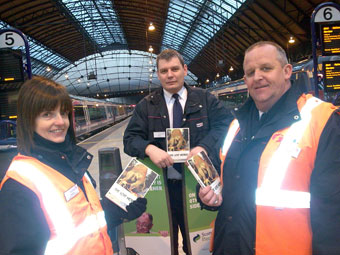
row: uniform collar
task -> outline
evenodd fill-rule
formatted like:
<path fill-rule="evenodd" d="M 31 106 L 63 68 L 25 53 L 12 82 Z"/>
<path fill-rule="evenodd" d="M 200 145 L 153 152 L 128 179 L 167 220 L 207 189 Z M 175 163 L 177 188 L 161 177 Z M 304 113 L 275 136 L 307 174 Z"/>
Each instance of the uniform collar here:
<path fill-rule="evenodd" d="M 187 90 L 185 86 L 184 86 L 176 93 L 179 95 L 179 99 L 183 99 L 186 100 L 187 98 Z M 169 92 L 164 89 L 163 88 L 163 93 L 166 104 L 170 104 L 169 103 L 171 100 L 173 95 L 174 94 Z"/>
<path fill-rule="evenodd" d="M 300 115 L 297 104 L 298 99 L 302 93 L 297 86 L 292 85 L 290 89 L 277 101 L 269 111 L 264 114 L 260 121 L 261 128 L 260 129 L 260 136 L 264 136 L 271 133 L 285 128 L 289 126 L 293 123 L 300 119 Z M 233 112 L 234 116 L 238 119 L 241 128 L 247 127 L 251 126 L 248 123 L 258 119 L 258 111 L 252 98 L 250 96 L 245 103 L 238 109 L 234 108 Z"/>

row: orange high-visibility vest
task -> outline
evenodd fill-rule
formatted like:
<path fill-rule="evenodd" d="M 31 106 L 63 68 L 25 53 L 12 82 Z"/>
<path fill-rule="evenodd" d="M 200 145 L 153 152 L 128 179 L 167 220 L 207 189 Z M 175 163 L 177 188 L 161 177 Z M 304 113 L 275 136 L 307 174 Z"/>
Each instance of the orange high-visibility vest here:
<path fill-rule="evenodd" d="M 274 255 L 278 254 L 291 255 L 308 255 L 312 254 L 312 233 L 310 223 L 310 179 L 313 168 L 319 141 L 322 132 L 328 120 L 336 107 L 310 95 L 302 95 L 297 102 L 298 108 L 300 112 L 301 118 L 286 129 L 280 130 L 274 133 L 267 144 L 261 156 L 258 173 L 258 184 L 256 192 L 256 228 L 255 255 Z M 220 157 L 223 163 L 221 166 L 221 176 L 223 173 L 223 165 L 229 148 L 232 142 L 239 130 L 239 123 L 235 119 L 231 124 L 224 145 L 221 150 Z"/>
<path fill-rule="evenodd" d="M 87 174 L 82 179 L 86 193 L 87 199 L 82 190 L 67 178 L 57 171 L 34 158 L 25 156 L 19 154 L 13 160 L 3 180 L 0 185 L 0 190 L 8 178 L 13 179 L 32 190 L 40 200 L 41 207 L 43 211 L 50 230 L 51 235 L 46 247 L 45 254 L 63 254 L 82 255 L 86 254 L 97 255 L 113 255 L 111 239 L 108 235 L 106 222 L 101 204 L 94 188 Z"/>

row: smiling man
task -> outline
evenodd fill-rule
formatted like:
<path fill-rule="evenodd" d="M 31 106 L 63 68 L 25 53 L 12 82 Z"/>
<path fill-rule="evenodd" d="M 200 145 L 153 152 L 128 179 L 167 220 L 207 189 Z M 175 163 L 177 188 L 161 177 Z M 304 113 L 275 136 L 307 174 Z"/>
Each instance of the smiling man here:
<path fill-rule="evenodd" d="M 302 93 L 299 88 L 290 82 L 292 67 L 288 62 L 284 51 L 277 43 L 262 41 L 249 47 L 245 53 L 244 62 L 244 77 L 250 96 L 242 107 L 234 112 L 236 118 L 231 124 L 221 152 L 223 179 L 223 202 L 220 206 L 215 224 L 214 255 L 245 255 L 262 254 L 309 255 L 313 254 L 322 255 L 340 254 L 340 221 L 333 221 L 340 218 L 340 162 L 339 158 L 340 144 L 340 120 L 339 109 L 311 95 Z M 209 186 L 199 191 L 199 197 L 204 204 L 213 207 L 215 196 Z"/>
<path fill-rule="evenodd" d="M 142 158 L 149 157 L 153 163 L 164 170 L 167 177 L 167 183 L 169 194 L 172 217 L 173 232 L 172 245 L 175 251 L 174 255 L 178 254 L 178 229 L 180 228 L 183 238 L 183 249 L 186 254 L 189 254 L 187 238 L 188 232 L 184 222 L 183 191 L 182 172 L 183 164 L 175 164 L 172 158 L 166 151 L 166 128 L 189 128 L 190 132 L 190 152 L 188 158 L 204 149 L 218 168 L 217 148 L 223 141 L 223 137 L 230 121 L 230 116 L 227 111 L 223 106 L 213 95 L 202 89 L 189 87 L 185 84 L 184 79 L 188 71 L 181 55 L 175 50 L 168 49 L 161 52 L 157 58 L 157 74 L 162 86 L 163 87 L 155 91 L 140 101 L 137 105 L 133 115 L 125 131 L 124 138 L 124 150 L 128 155 Z M 175 123 L 173 113 L 175 103 L 180 104 L 180 112 L 182 112 L 177 125 Z"/>

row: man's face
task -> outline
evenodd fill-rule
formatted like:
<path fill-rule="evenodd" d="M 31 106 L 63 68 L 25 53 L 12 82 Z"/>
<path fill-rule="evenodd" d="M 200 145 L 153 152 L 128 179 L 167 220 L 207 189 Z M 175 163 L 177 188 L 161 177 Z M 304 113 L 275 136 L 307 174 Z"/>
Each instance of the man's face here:
<path fill-rule="evenodd" d="M 289 80 L 292 72 L 292 67 L 289 63 L 282 67 L 282 65 L 278 59 L 278 53 L 276 48 L 271 45 L 262 45 L 253 49 L 245 55 L 243 67 L 244 67 L 244 78 L 250 94 L 259 110 L 265 112 L 269 110 L 289 88 L 290 84 Z"/>
<path fill-rule="evenodd" d="M 183 87 L 184 83 L 184 78 L 187 74 L 187 67 L 186 65 L 182 66 L 182 65 L 177 57 L 172 57 L 169 61 L 162 59 L 159 60 L 157 74 L 160 81 L 164 89 L 171 93 L 176 93 Z"/>
<path fill-rule="evenodd" d="M 150 219 L 148 214 L 144 212 L 137 220 L 136 223 L 136 227 L 137 233 L 150 233 L 150 231 L 153 225 Z"/>

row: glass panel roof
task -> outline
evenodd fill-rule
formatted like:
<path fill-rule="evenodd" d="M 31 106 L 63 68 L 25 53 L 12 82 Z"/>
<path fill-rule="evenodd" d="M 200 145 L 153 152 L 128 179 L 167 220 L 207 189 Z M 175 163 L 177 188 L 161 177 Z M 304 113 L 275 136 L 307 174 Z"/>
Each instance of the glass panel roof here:
<path fill-rule="evenodd" d="M 157 77 L 155 63 L 156 55 L 140 51 L 116 50 L 114 51 L 110 51 L 102 52 L 103 57 L 98 54 L 86 57 L 67 67 L 53 77 L 56 81 L 66 86 L 70 94 L 78 95 L 97 94 L 103 95 L 121 91 L 134 90 L 132 91 L 149 90 L 149 83 L 151 89 L 161 86 Z M 185 80 L 188 85 L 195 85 L 197 79 L 190 71 L 185 79 Z M 92 77 L 92 78 L 96 76 L 96 79 L 88 79 Z"/>
<path fill-rule="evenodd" d="M 50 77 L 49 73 L 45 71 L 48 66 L 51 68 L 51 73 L 56 73 L 60 71 L 64 67 L 72 63 L 61 56 L 54 52 L 49 49 L 40 43 L 26 35 L 28 41 L 32 67 L 32 74 L 44 75 Z M 11 28 L 8 24 L 0 20 L 0 29 Z"/>
<path fill-rule="evenodd" d="M 69 0 L 61 0 L 66 7 L 72 14 L 80 23 L 88 33 L 92 40 L 102 47 L 115 43 L 126 44 L 125 36 L 124 36 L 116 13 L 112 6 L 111 0 L 83 0 L 79 1 Z"/>
<path fill-rule="evenodd" d="M 190 64 L 191 62 L 206 44 L 222 27 L 233 14 L 246 0 L 198 0 L 170 0 L 167 18 L 164 33 L 162 45 L 162 50 L 166 48 L 173 48 L 182 53 L 186 63 Z"/>

